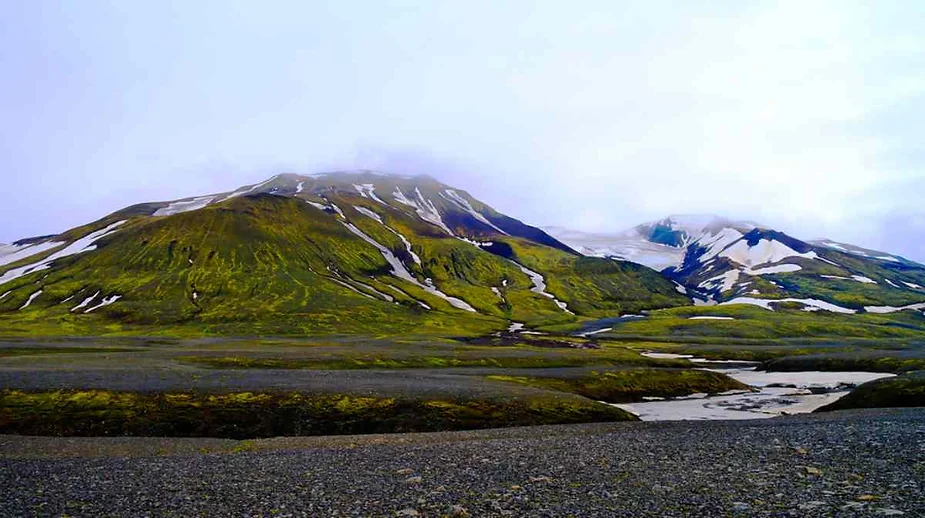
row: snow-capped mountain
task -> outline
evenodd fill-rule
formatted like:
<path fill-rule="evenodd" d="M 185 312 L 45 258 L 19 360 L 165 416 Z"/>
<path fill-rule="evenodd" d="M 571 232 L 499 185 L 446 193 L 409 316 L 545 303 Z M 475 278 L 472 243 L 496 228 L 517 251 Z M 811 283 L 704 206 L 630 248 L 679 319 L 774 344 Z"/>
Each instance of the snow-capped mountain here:
<path fill-rule="evenodd" d="M 587 233 L 565 229 L 561 227 L 544 227 L 548 233 L 583 254 L 589 256 L 615 258 L 639 263 L 659 271 L 672 267 L 677 268 L 683 264 L 688 246 L 705 238 L 726 239 L 742 235 L 758 225 L 748 222 L 737 222 L 715 216 L 705 215 L 673 215 L 661 220 L 645 223 L 619 233 Z"/>
<path fill-rule="evenodd" d="M 696 301 L 714 303 L 744 302 L 767 307 L 770 300 L 802 303 L 806 308 L 848 312 L 858 311 L 887 312 L 915 306 L 925 300 L 925 266 L 894 255 L 827 240 L 806 242 L 751 222 L 734 221 L 714 216 L 671 216 L 662 220 L 643 224 L 624 232 L 611 235 L 581 233 L 554 227 L 546 228 L 549 233 L 580 252 L 590 256 L 618 258 L 640 263 L 660 271 L 678 284 L 678 288 Z"/>
<path fill-rule="evenodd" d="M 853 255 L 863 257 L 889 261 L 900 263 L 903 262 L 913 264 L 915 263 L 904 258 L 884 252 L 865 248 L 854 245 L 838 242 L 828 239 L 816 239 L 807 242 L 813 245 L 833 249 Z"/>
<path fill-rule="evenodd" d="M 426 176 L 401 176 L 362 171 L 311 175 L 283 174 L 235 190 L 170 201 L 137 204 L 59 235 L 22 240 L 0 248 L 0 327 L 53 322 L 65 327 L 89 325 L 193 325 L 248 334 L 267 325 L 279 332 L 368 331 L 384 325 L 413 330 L 418 324 L 450 328 L 457 325 L 506 327 L 511 320 L 526 323 L 554 322 L 584 314 L 592 316 L 685 304 L 671 282 L 651 270 L 631 263 L 585 258 L 543 231 L 492 209 L 467 193 Z"/>

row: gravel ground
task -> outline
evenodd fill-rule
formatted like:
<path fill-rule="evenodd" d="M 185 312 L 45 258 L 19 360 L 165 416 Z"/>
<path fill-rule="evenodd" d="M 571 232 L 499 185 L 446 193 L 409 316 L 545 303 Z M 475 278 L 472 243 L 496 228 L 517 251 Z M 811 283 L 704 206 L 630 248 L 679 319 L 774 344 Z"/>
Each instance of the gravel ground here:
<path fill-rule="evenodd" d="M 510 395 L 539 393 L 539 388 L 485 379 L 489 375 L 567 377 L 580 377 L 595 372 L 621 370 L 621 367 L 581 367 L 526 369 L 475 367 L 383 370 L 378 369 L 336 370 L 293 369 L 196 369 L 180 370 L 176 368 L 141 370 L 114 367 L 107 369 L 54 370 L 22 369 L 0 369 L 0 388 L 30 390 L 91 389 L 142 392 L 161 392 L 195 390 L 206 392 L 251 391 L 297 391 L 309 393 L 327 393 L 421 398 L 434 397 L 504 397 Z"/>
<path fill-rule="evenodd" d="M 840 412 L 745 422 L 621 423 L 385 436 L 286 438 L 247 442 L 137 438 L 56 438 L 0 437 L 0 513 L 4 516 L 440 516 L 901 516 L 925 516 L 925 409 Z"/>

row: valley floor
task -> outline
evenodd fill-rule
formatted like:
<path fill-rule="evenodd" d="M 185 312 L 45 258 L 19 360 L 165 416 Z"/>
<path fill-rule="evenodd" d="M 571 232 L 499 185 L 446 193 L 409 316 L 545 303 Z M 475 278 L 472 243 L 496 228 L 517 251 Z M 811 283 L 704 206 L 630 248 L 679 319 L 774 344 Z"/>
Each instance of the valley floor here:
<path fill-rule="evenodd" d="M 5 516 L 163 516 L 738 516 L 923 516 L 925 507 L 925 409 L 888 409 L 839 412 L 744 422 L 618 423 L 551 426 L 418 434 L 285 438 L 242 441 L 212 439 L 0 437 L 0 508 Z"/>

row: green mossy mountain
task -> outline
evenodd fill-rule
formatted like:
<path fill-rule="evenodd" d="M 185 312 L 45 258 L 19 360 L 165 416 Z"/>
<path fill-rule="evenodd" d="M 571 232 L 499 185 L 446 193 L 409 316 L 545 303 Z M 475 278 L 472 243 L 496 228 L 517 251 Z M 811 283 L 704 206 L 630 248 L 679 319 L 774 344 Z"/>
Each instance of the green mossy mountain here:
<path fill-rule="evenodd" d="M 669 281 L 653 271 L 631 263 L 582 257 L 544 232 L 495 211 L 467 194 L 426 177 L 396 177 L 364 172 L 310 176 L 282 175 L 231 192 L 170 202 L 137 204 L 65 233 L 8 247 L 0 257 L 0 335 L 116 334 L 243 335 L 354 333 L 375 334 L 405 333 L 470 335 L 505 329 L 512 320 L 534 325 L 568 322 L 581 318 L 688 304 Z"/>

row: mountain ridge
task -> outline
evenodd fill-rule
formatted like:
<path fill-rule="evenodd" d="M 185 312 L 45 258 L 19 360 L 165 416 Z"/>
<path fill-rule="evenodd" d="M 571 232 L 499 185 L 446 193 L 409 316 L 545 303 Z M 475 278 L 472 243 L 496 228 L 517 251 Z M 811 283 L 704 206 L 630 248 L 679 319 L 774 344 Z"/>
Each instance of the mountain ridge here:
<path fill-rule="evenodd" d="M 443 184 L 430 177 L 402 177 L 361 172 L 312 175 L 283 174 L 227 192 L 129 206 L 87 225 L 21 245 L 0 258 L 0 315 L 11 325 L 27 330 L 42 318 L 59 326 L 110 325 L 122 330 L 139 326 L 190 325 L 213 331 L 335 332 L 384 327 L 414 329 L 422 325 L 471 333 L 473 328 L 506 328 L 513 320 L 531 325 L 572 320 L 578 314 L 589 316 L 686 304 L 667 279 L 634 264 L 584 257 L 539 229 L 496 211 L 464 191 Z"/>
<path fill-rule="evenodd" d="M 925 297 L 921 287 L 925 282 L 925 266 L 895 255 L 831 241 L 804 241 L 753 222 L 739 222 L 716 216 L 696 215 L 692 216 L 673 216 L 639 225 L 621 233 L 607 235 L 582 233 L 554 227 L 547 230 L 584 254 L 635 261 L 660 271 L 700 303 L 746 303 L 768 308 L 783 301 L 800 303 L 808 310 L 822 309 L 849 312 L 891 312 L 917 306 Z"/>

